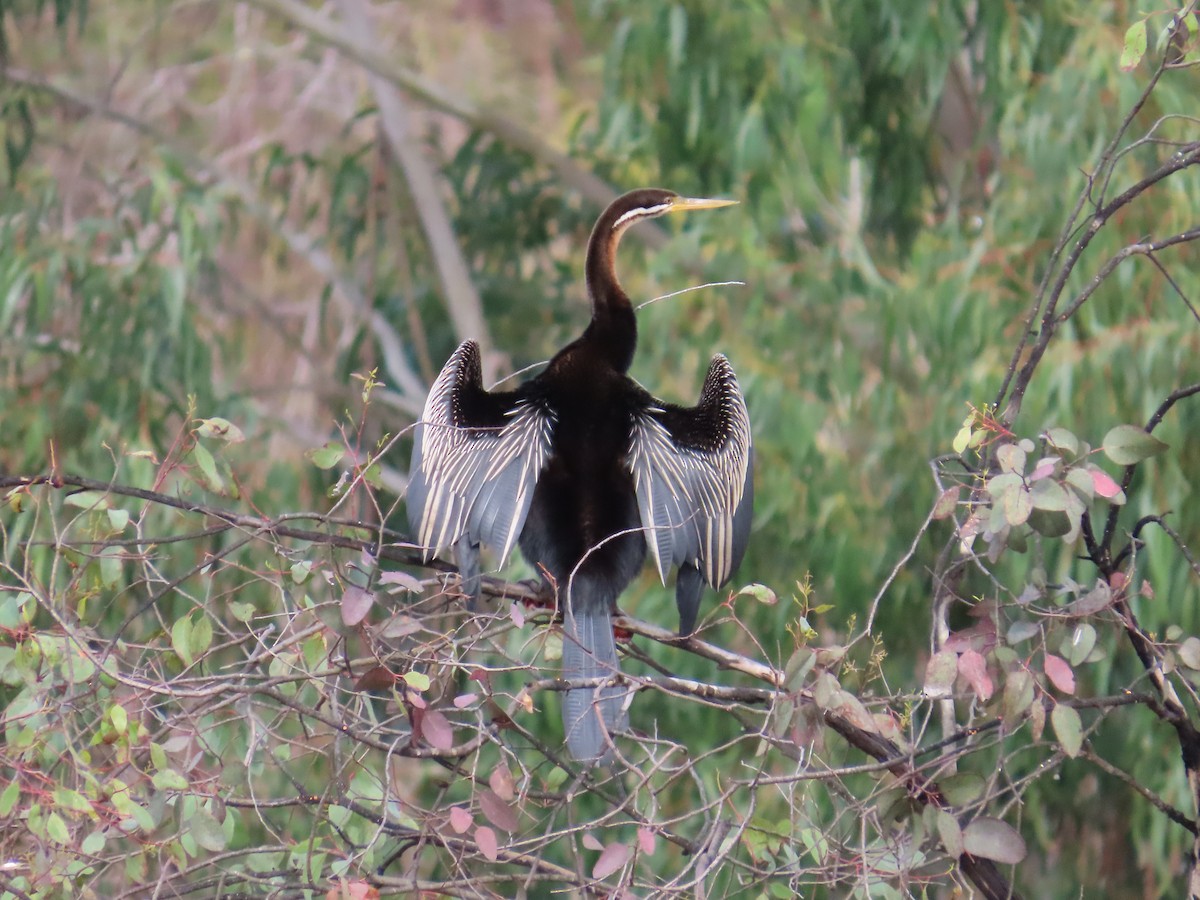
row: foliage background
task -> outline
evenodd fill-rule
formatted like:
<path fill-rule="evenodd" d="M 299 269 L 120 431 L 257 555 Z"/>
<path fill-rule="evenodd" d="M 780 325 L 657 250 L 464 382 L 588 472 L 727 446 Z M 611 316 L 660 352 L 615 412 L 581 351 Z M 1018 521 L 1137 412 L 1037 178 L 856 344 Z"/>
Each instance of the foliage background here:
<path fill-rule="evenodd" d="M 543 361 L 583 326 L 582 248 L 607 186 L 661 184 L 685 194 L 738 197 L 741 207 L 630 235 L 619 262 L 631 295 L 648 298 L 704 281 L 745 281 L 663 300 L 643 309 L 635 376 L 665 398 L 691 400 L 711 352 L 731 357 L 753 412 L 758 470 L 754 539 L 739 579 L 771 585 L 783 600 L 769 607 L 740 596 L 705 636 L 782 666 L 796 648 L 802 611 L 821 645 L 844 642 L 920 529 L 937 494 L 928 460 L 948 452 L 965 415 L 994 399 L 1058 235 L 1087 172 L 1146 83 L 1147 66 L 1124 73 L 1116 64 L 1136 8 L 1124 3 L 644 3 L 633 0 L 393 2 L 371 8 L 370 47 L 406 78 L 401 120 L 430 180 L 381 141 L 381 110 L 362 63 L 304 17 L 352 22 L 357 3 L 301 8 L 287 2 L 9 2 L 2 14 L 0 214 L 0 473 L 67 472 L 271 515 L 311 509 L 403 529 L 400 512 L 410 427 L 428 383 L 463 334 L 456 315 L 481 315 L 497 375 Z M 1058 335 L 1026 397 L 1016 432 L 1027 439 L 1061 425 L 1097 447 L 1113 424 L 1144 421 L 1172 388 L 1198 380 L 1195 316 L 1153 265 L 1136 261 L 1118 270 Z M 1053 778 L 1030 779 L 1012 820 L 1032 849 L 1015 880 L 1030 896 L 1177 895 L 1191 837 L 1111 773 L 1081 759 L 1059 762 Z M 234 627 L 219 605 L 235 598 L 267 616 L 291 590 L 283 571 L 310 558 L 291 547 L 276 561 L 211 540 L 160 560 L 163 585 L 225 552 L 223 576 L 146 612 L 133 562 L 17 552 L 39 529 L 113 536 L 59 499 L 4 513 L 6 566 L 62 591 L 62 606 L 106 638 L 135 611 L 127 639 L 150 648 L 197 608 Z M 951 528 L 938 521 L 884 596 L 876 624 L 882 648 L 842 673 L 848 688 L 893 699 L 893 710 L 920 724 L 932 707 L 918 696 L 930 653 L 934 558 Z M 1122 521 L 1172 509 L 1174 531 L 1194 547 L 1200 530 L 1192 498 L 1199 410 L 1182 402 L 1156 433 L 1172 450 L 1143 469 Z M 1146 710 L 1126 709 L 1090 736 L 1098 755 L 1169 803 L 1191 809 L 1176 743 Z M 1196 578 L 1167 535 L 1147 532 L 1135 572 L 1155 596 L 1133 601 L 1144 629 L 1174 644 L 1199 631 Z M 1186 171 L 1096 239 L 1097 261 L 1131 240 L 1190 229 L 1200 184 Z M 725 744 L 732 718 L 643 692 L 634 714 L 726 766 L 746 751 Z M 1088 580 L 1077 548 L 1046 547 L 1041 555 L 1009 555 L 959 589 L 978 600 L 1042 573 L 1042 581 Z M 1113 628 L 1080 678 L 1080 695 L 1106 696 L 1138 682 L 1141 668 Z M 1184 68 L 1162 79 L 1138 122 L 1193 114 L 1197 75 Z M 622 602 L 637 617 L 670 626 L 671 597 L 648 570 Z M 387 445 L 370 477 L 379 499 L 358 488 L 330 499 L 339 472 Z M 229 419 L 247 440 L 196 452 L 196 416 Z M 406 768 L 409 794 L 436 806 L 444 773 L 431 761 Z M 1196 296 L 1196 248 L 1170 250 L 1170 273 L 1183 296 Z M 26 599 L 14 577 L 0 587 L 9 636 L 21 628 Z M 710 660 L 656 652 L 681 677 L 712 679 Z M 1019 782 L 1042 758 L 1020 755 L 1020 737 L 995 753 Z M 1119 178 L 1130 182 L 1162 156 L 1153 144 L 1129 151 Z M 172 511 L 134 514 L 147 535 L 182 527 Z M 423 184 L 449 219 L 452 246 L 430 229 Z M 882 869 L 855 889 L 921 893 Z M 305 454 L 328 441 L 351 449 L 331 470 Z M 23 676 L 5 668 L 4 703 L 27 695 Z M 343 578 L 354 561 L 332 556 L 314 563 Z M 815 822 L 835 821 L 836 798 L 809 813 Z M 1192 125 L 1172 119 L 1159 134 L 1179 140 Z M 18 764 L 10 732 L 3 761 L 16 782 Z M 243 823 L 229 845 L 264 839 Z M 466 290 L 446 273 L 454 259 L 466 268 Z M 124 876 L 146 878 L 156 865 L 141 859 Z M 863 761 L 834 744 L 829 763 Z M 538 727 L 549 742 L 555 717 L 541 710 Z M 0 661 L 10 668 L 20 642 L 8 641 Z M 71 836 L 86 834 L 87 817 L 76 810 Z M 1071 278 L 1076 290 L 1096 271 L 1085 266 Z M 379 379 L 364 404 L 363 375 Z"/>

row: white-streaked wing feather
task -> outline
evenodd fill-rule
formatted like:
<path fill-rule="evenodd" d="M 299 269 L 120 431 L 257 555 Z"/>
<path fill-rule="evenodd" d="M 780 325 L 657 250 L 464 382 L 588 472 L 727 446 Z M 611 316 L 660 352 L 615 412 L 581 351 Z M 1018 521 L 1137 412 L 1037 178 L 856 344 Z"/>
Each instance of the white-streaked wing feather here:
<path fill-rule="evenodd" d="M 689 409 L 655 403 L 635 416 L 627 462 L 634 478 L 640 517 L 661 578 L 665 581 L 670 567 L 688 563 L 696 565 L 707 583 L 717 588 L 729 578 L 744 552 L 749 520 L 752 445 L 748 413 L 734 374 L 725 356 L 715 356 L 709 368 L 698 405 Z"/>
<path fill-rule="evenodd" d="M 478 345 L 465 341 L 449 359 L 433 385 L 416 429 L 407 500 L 409 522 L 415 539 L 429 557 L 466 535 L 474 543 L 485 543 L 500 553 L 502 564 L 514 546 L 526 519 L 536 482 L 550 450 L 553 414 L 538 402 L 515 395 L 490 395 L 482 388 Z M 486 422 L 478 419 L 479 410 L 491 413 Z M 505 402 L 512 403 L 506 410 L 499 407 Z M 476 421 L 469 420 L 474 410 Z"/>

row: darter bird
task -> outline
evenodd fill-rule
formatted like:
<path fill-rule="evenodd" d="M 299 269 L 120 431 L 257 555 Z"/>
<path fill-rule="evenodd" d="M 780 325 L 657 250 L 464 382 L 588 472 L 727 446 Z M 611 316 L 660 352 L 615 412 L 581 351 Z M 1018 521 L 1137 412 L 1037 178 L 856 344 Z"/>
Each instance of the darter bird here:
<path fill-rule="evenodd" d="M 584 271 L 592 318 L 584 333 L 557 353 L 540 374 L 511 391 L 487 391 L 482 384 L 479 346 L 468 340 L 458 347 L 435 380 L 416 429 L 406 505 L 412 532 L 429 559 L 441 548 L 452 547 L 468 596 L 478 598 L 481 543 L 496 550 L 502 564 L 516 543 L 527 561 L 543 572 L 563 614 L 563 677 L 570 682 L 591 679 L 598 685 L 568 689 L 563 702 L 564 731 L 571 756 L 584 762 L 611 758 L 611 734 L 626 728 L 624 690 L 611 680 L 620 671 L 611 621 L 620 594 L 642 568 L 648 546 L 662 580 L 677 565 L 676 597 L 682 638 L 693 632 L 704 582 L 720 589 L 740 562 L 747 544 L 752 508 L 752 440 L 746 404 L 728 360 L 721 354 L 712 358 L 697 405 L 688 408 L 658 400 L 628 376 L 637 341 L 635 310 L 615 274 L 615 254 L 622 235 L 633 224 L 671 212 L 722 207 L 737 201 L 683 197 L 664 189 L 639 189 L 620 196 L 599 217 L 588 244 Z"/>

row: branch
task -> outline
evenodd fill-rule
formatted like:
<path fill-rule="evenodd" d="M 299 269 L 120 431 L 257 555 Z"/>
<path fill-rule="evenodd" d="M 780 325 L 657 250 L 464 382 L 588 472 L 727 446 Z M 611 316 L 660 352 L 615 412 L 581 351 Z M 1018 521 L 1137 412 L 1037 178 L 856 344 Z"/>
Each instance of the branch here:
<path fill-rule="evenodd" d="M 372 47 L 365 46 L 354 37 L 309 8 L 293 0 L 248 0 L 250 5 L 284 18 L 319 42 L 332 47 L 376 76 L 396 86 L 434 109 L 458 118 L 474 128 L 491 133 L 510 145 L 527 153 L 553 171 L 558 179 L 598 206 L 607 205 L 617 194 L 610 185 L 582 167 L 566 154 L 553 148 L 530 130 L 495 111 L 482 109 L 440 87 L 419 74 L 396 65 L 391 58 Z M 666 244 L 666 234 L 661 228 L 644 225 L 632 233 L 648 245 L 657 248 Z"/>
<path fill-rule="evenodd" d="M 450 218 L 437 190 L 438 179 L 417 141 L 413 139 L 407 126 L 407 115 L 400 94 L 388 79 L 369 71 L 369 79 L 379 112 L 380 123 L 388 145 L 404 177 L 442 285 L 445 302 L 459 340 L 475 340 L 480 344 L 483 355 L 485 381 L 493 380 L 504 364 L 493 352 L 480 298 L 458 244 Z M 361 47 L 376 55 L 370 22 L 359 0 L 340 0 L 339 4 L 351 34 Z"/>
<path fill-rule="evenodd" d="M 208 517 L 230 528 L 247 529 L 258 535 L 291 538 L 325 545 L 363 550 L 415 566 L 425 566 L 420 554 L 404 540 L 393 545 L 382 542 L 403 537 L 384 528 L 371 527 L 376 539 L 366 540 L 286 524 L 297 519 L 366 528 L 361 522 L 332 522 L 313 512 L 273 518 L 244 514 L 147 490 L 68 475 L 0 476 L 0 490 L 25 491 L 38 485 L 57 490 L 75 488 L 126 496 Z M 129 688 L 175 699 L 230 701 L 237 696 L 266 698 L 336 732 L 350 735 L 356 743 L 396 756 L 439 759 L 460 758 L 469 755 L 494 738 L 490 728 L 484 728 L 470 741 L 446 750 L 381 740 L 311 706 L 305 698 L 280 692 L 279 685 L 293 683 L 295 678 L 268 678 L 257 684 L 232 685 L 226 682 L 201 679 L 201 687 L 170 686 L 147 678 L 132 677 L 102 659 L 83 641 L 76 641 L 79 651 L 101 670 Z M 774 666 L 696 638 L 680 639 L 675 632 L 625 615 L 614 618 L 618 627 L 709 660 L 724 669 L 740 672 L 768 685 L 769 690 L 720 686 L 679 678 L 649 678 L 634 681 L 642 688 L 657 688 L 723 702 L 767 702 L 786 689 L 787 675 Z M 855 709 L 819 707 L 809 689 L 800 689 L 793 696 L 819 709 L 826 726 L 841 735 L 850 745 L 878 761 L 907 786 L 916 802 L 943 808 L 948 805 L 938 785 L 918 770 L 913 752 L 907 752 L 875 731 L 874 726 L 854 721 Z M 1017 896 L 990 861 L 965 855 L 958 860 L 963 872 L 987 898 L 1013 898 Z M 541 600 L 541 591 L 528 585 L 515 585 L 494 577 L 483 580 L 483 592 L 494 598 Z M 72 630 L 50 603 L 42 604 L 68 635 Z M 569 685 L 556 679 L 534 685 L 559 691 Z M 447 572 L 451 567 L 438 563 L 437 568 Z M 207 568 L 208 560 L 192 572 Z"/>
<path fill-rule="evenodd" d="M 0 73 L 3 79 L 51 96 L 61 103 L 75 110 L 98 115 L 132 130 L 159 145 L 193 172 L 204 176 L 236 196 L 247 212 L 282 239 L 292 253 L 303 260 L 323 279 L 330 283 L 346 305 L 347 319 L 358 319 L 380 336 L 386 372 L 396 389 L 394 393 L 395 403 L 414 417 L 419 416 L 423 408 L 427 387 L 409 364 L 404 354 L 389 351 L 402 343 L 386 318 L 373 309 L 354 281 L 345 275 L 331 255 L 306 234 L 291 227 L 264 203 L 251 185 L 209 160 L 201 158 L 153 126 L 69 87 L 13 67 L 2 67 Z"/>

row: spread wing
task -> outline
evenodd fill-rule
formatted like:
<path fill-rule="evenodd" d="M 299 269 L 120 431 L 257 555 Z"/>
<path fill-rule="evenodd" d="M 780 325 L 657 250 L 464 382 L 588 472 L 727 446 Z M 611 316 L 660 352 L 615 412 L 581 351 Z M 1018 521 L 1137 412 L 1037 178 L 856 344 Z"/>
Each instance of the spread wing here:
<path fill-rule="evenodd" d="M 664 584 L 671 565 L 681 566 L 691 579 L 697 571 L 710 586 L 719 587 L 726 582 L 744 555 L 749 532 L 752 502 L 752 445 L 748 412 L 735 375 L 726 358 L 719 354 L 711 361 L 697 406 L 688 408 L 662 403 L 650 398 L 635 415 L 627 463 L 634 476 L 639 512 L 648 543 Z M 684 614 L 684 631 L 690 631 Z M 695 600 L 700 596 L 697 582 Z"/>
<path fill-rule="evenodd" d="M 407 501 L 408 518 L 414 538 L 429 559 L 439 550 L 467 538 L 470 544 L 487 544 L 500 553 L 501 563 L 507 558 L 524 525 L 538 477 L 549 453 L 554 419 L 549 408 L 517 391 L 490 393 L 483 388 L 478 344 L 467 340 L 450 357 L 432 387 L 420 421 L 416 425 Z"/>

